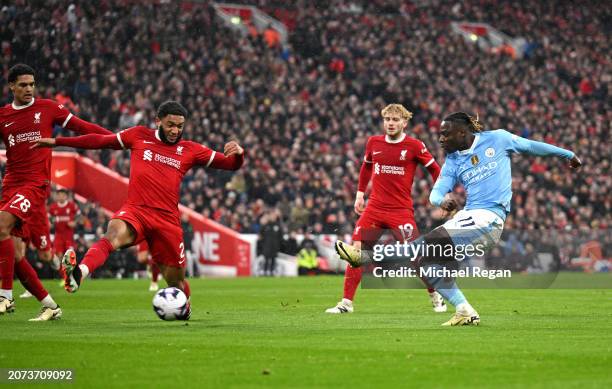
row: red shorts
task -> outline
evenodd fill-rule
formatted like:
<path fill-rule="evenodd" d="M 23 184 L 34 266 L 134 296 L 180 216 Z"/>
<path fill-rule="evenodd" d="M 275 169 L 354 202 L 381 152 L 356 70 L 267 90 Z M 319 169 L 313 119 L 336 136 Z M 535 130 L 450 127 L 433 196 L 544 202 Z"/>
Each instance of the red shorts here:
<path fill-rule="evenodd" d="M 50 249 L 50 228 L 47 215 L 46 202 L 49 192 L 49 185 L 38 186 L 32 185 L 25 185 L 18 187 L 4 187 L 0 204 L 0 210 L 10 213 L 19 219 L 11 232 L 12 235 L 22 238 L 25 242 L 32 242 L 35 247 L 39 250 L 45 251 Z"/>
<path fill-rule="evenodd" d="M 74 241 L 74 237 L 72 233 L 64 234 L 55 234 L 53 245 L 53 249 L 55 254 L 62 255 L 70 248 L 74 249 L 75 245 Z"/>
<path fill-rule="evenodd" d="M 178 216 L 173 214 L 156 209 L 147 207 L 130 205 L 124 205 L 113 217 L 113 219 L 120 219 L 130 224 L 134 230 L 136 235 L 135 244 L 146 240 L 153 261 L 159 264 L 174 267 L 186 267 L 186 259 L 184 251 L 183 233 Z"/>
<path fill-rule="evenodd" d="M 352 237 L 353 241 L 369 242 L 370 244 L 374 244 L 386 230 L 390 231 L 395 239 L 399 241 L 413 241 L 419 234 L 418 229 L 414 220 L 414 215 L 410 212 L 393 212 L 383 211 L 367 208 L 358 219 Z"/>

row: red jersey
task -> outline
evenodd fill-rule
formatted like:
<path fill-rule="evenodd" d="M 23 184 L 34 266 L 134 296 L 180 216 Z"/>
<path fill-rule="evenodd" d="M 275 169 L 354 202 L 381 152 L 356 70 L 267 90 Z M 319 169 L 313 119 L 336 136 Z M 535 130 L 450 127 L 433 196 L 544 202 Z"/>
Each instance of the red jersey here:
<path fill-rule="evenodd" d="M 51 216 L 55 226 L 55 235 L 71 235 L 74 233 L 74 229 L 68 225 L 69 222 L 74 221 L 76 216 L 81 212 L 78 207 L 73 201 L 68 201 L 62 205 L 58 202 L 54 202 L 49 209 L 49 213 Z"/>
<path fill-rule="evenodd" d="M 137 126 L 121 131 L 116 135 L 122 148 L 131 149 L 131 163 L 127 205 L 141 205 L 164 210 L 174 213 L 178 217 L 178 206 L 182 179 L 186 172 L 194 165 L 210 166 L 215 158 L 216 152 L 198 143 L 182 140 L 173 145 L 166 144 L 158 136 L 157 131 L 143 126 Z"/>
<path fill-rule="evenodd" d="M 387 139 L 386 135 L 371 136 L 367 141 L 364 162 L 373 164 L 372 179 L 372 189 L 367 206 L 384 211 L 393 211 L 408 210 L 413 214 L 413 204 L 411 194 L 414 175 L 418 163 L 427 167 L 436 162 L 423 142 L 404 134 L 403 138 L 394 142 Z"/>
<path fill-rule="evenodd" d="M 31 103 L 23 106 L 6 105 L 0 109 L 0 128 L 2 139 L 6 147 L 7 163 L 3 186 L 9 186 L 26 184 L 43 185 L 49 183 L 52 151 L 48 148 L 30 149 L 31 142 L 46 137 L 51 137 L 55 125 L 65 127 L 73 116 L 64 106 L 48 99 L 33 99 Z"/>

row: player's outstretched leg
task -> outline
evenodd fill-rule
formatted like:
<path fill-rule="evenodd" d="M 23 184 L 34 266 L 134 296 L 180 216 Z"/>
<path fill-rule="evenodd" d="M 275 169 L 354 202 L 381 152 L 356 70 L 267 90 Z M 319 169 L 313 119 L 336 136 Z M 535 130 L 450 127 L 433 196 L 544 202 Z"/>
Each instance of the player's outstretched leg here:
<path fill-rule="evenodd" d="M 125 221 L 120 219 L 111 219 L 104 237 L 92 245 L 81 262 L 77 267 L 76 254 L 73 249 L 68 249 L 64 255 L 62 261 L 65 271 L 65 289 L 70 293 L 74 293 L 79 289 L 82 282 L 89 274 L 93 273 L 96 269 L 104 264 L 111 252 L 119 248 L 129 246 L 133 244 L 135 240 L 135 229 Z"/>
<path fill-rule="evenodd" d="M 354 268 L 359 268 L 364 262 L 362 259 L 362 249 L 339 240 L 334 245 L 336 251 L 340 258 L 344 260 L 350 264 Z"/>
<path fill-rule="evenodd" d="M 477 312 L 469 303 L 454 281 L 450 282 L 442 278 L 432 278 L 426 280 L 429 286 L 433 288 L 451 304 L 456 308 L 456 312 L 451 319 L 441 325 L 445 326 L 474 325 L 480 325 L 480 318 Z M 366 250 L 361 250 L 342 241 L 337 241 L 335 245 L 338 255 L 354 267 L 358 267 L 371 260 L 371 253 Z M 430 244 L 453 244 L 451 239 L 447 232 L 442 226 L 419 238 Z M 415 258 L 399 256 L 385 259 L 390 261 L 411 263 Z M 432 262 L 441 258 L 420 258 L 421 266 L 432 266 Z"/>

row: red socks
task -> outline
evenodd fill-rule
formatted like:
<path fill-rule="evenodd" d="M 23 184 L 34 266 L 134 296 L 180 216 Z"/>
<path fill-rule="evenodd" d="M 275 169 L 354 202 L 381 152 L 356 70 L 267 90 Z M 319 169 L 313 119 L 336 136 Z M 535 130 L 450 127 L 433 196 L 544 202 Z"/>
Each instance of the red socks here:
<path fill-rule="evenodd" d="M 354 298 L 357 289 L 359 285 L 362 278 L 362 268 L 354 268 L 349 265 L 347 265 L 345 273 L 344 284 L 344 298 L 352 301 Z"/>
<path fill-rule="evenodd" d="M 10 238 L 0 241 L 0 270 L 1 284 L 0 289 L 12 290 L 13 284 L 15 261 L 14 257 L 15 255 L 13 241 L 11 237 Z"/>
<path fill-rule="evenodd" d="M 109 240 L 105 238 L 101 238 L 98 242 L 94 243 L 90 249 L 87 252 L 81 264 L 86 265 L 89 270 L 89 274 L 91 274 L 99 267 L 103 265 L 112 251 L 114 250 Z"/>
<path fill-rule="evenodd" d="M 25 288 L 40 301 L 44 299 L 48 294 L 46 290 L 43 286 L 36 272 L 28 261 L 27 261 L 25 257 L 18 261 L 15 265 L 15 272 L 20 281 Z"/>
<path fill-rule="evenodd" d="M 184 280 L 183 281 L 183 291 L 189 300 L 191 294 L 190 291 L 190 287 L 189 283 L 186 279 Z"/>

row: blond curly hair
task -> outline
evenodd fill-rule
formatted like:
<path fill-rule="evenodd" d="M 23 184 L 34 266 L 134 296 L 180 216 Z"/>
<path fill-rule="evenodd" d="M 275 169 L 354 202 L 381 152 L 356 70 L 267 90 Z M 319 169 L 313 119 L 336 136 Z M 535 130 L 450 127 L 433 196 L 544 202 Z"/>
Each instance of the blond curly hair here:
<path fill-rule="evenodd" d="M 408 121 L 412 118 L 413 114 L 413 113 L 407 110 L 403 105 L 399 104 L 390 104 L 381 110 L 381 116 L 383 117 L 388 114 L 399 114 L 400 117 L 405 120 Z"/>

